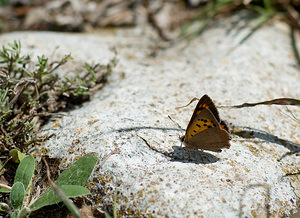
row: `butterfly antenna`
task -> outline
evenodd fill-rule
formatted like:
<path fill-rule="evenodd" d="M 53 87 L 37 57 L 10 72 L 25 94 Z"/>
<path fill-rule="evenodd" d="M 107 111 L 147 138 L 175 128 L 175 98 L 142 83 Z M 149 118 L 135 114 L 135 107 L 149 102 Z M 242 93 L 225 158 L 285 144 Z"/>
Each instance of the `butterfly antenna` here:
<path fill-rule="evenodd" d="M 183 106 L 177 107 L 175 108 L 178 109 L 183 108 L 188 106 L 193 102 L 197 100 L 199 100 L 199 98 L 194 97 L 188 104 Z"/>

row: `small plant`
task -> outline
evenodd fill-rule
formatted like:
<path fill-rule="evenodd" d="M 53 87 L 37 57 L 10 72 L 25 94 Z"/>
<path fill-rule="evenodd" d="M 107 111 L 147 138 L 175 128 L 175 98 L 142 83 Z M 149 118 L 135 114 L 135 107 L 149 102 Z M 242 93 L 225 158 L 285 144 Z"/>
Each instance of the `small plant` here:
<path fill-rule="evenodd" d="M 105 65 L 98 64 L 92 65 L 86 63 L 82 68 L 82 72 L 77 73 L 75 77 L 66 76 L 61 78 L 54 72 L 71 59 L 71 55 L 67 55 L 59 61 L 49 63 L 48 57 L 42 56 L 38 56 L 35 64 L 29 55 L 21 55 L 21 43 L 14 40 L 14 43 L 3 46 L 0 50 L 0 152 L 8 151 L 14 148 L 22 150 L 26 149 L 29 145 L 33 145 L 41 140 L 41 138 L 36 137 L 36 133 L 45 122 L 50 118 L 52 114 L 62 110 L 70 108 L 75 104 L 79 104 L 89 99 L 91 94 L 102 87 L 106 82 L 108 77 L 116 63 L 116 59 L 113 59 L 109 64 Z"/>
<path fill-rule="evenodd" d="M 33 197 L 35 192 L 32 189 L 31 181 L 34 173 L 35 165 L 35 161 L 31 156 L 27 156 L 20 151 L 26 150 L 30 145 L 34 146 L 44 139 L 36 136 L 37 132 L 44 123 L 55 113 L 61 110 L 70 108 L 74 105 L 79 104 L 87 100 L 96 91 L 102 88 L 116 63 L 116 57 L 107 65 L 96 64 L 92 65 L 85 63 L 82 67 L 82 71 L 77 73 L 74 77 L 68 76 L 60 77 L 54 72 L 73 58 L 69 54 L 58 61 L 50 62 L 46 56 L 38 56 L 34 63 L 29 55 L 21 55 L 21 42 L 14 41 L 13 43 L 3 46 L 0 50 L 0 154 L 9 154 L 11 156 L 4 164 L 0 165 L 0 174 L 10 158 L 14 163 L 20 163 L 16 172 L 12 187 L 0 183 L 0 192 L 4 193 L 9 191 L 9 205 L 5 198 L 5 194 L 1 195 L 0 212 L 5 212 L 13 217 L 26 217 L 32 212 L 40 209 L 45 206 L 55 204 L 62 201 L 73 214 L 75 217 L 79 217 L 78 211 L 69 198 L 89 194 L 89 190 L 83 187 L 90 175 L 94 166 L 97 161 L 96 157 L 89 155 L 84 156 L 61 174 L 54 183 L 50 178 L 50 174 L 48 177 L 51 187 L 46 190 L 43 195 Z M 6 175 L 14 175 L 14 170 L 8 174 Z"/>
<path fill-rule="evenodd" d="M 12 218 L 17 218 L 28 217 L 30 213 L 43 207 L 63 202 L 75 217 L 80 217 L 78 210 L 69 199 L 70 198 L 90 194 L 90 192 L 87 188 L 83 187 L 89 178 L 98 159 L 92 155 L 85 155 L 67 169 L 63 171 L 51 187 L 48 188 L 42 195 L 37 197 L 38 198 L 30 201 L 33 203 L 29 203 L 30 197 L 33 196 L 34 190 L 32 190 L 32 177 L 34 176 L 35 162 L 32 156 L 27 156 L 22 159 L 17 169 L 13 186 L 9 187 L 1 184 L 1 187 L 7 187 L 0 189 L 0 192 L 9 192 L 10 194 L 9 198 L 10 206 L 4 202 L 0 203 L 0 211 L 5 212 L 10 214 Z"/>

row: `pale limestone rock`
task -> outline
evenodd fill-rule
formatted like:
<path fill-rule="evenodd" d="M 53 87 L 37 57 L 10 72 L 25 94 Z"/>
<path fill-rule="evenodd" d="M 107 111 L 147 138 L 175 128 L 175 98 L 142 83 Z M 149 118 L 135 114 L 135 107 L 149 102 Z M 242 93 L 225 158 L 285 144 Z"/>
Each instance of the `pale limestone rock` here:
<path fill-rule="evenodd" d="M 279 161 L 282 156 L 291 151 L 300 151 L 300 122 L 292 118 L 291 112 L 299 119 L 300 115 L 300 108 L 295 106 L 261 106 L 239 109 L 219 108 L 221 118 L 227 121 L 238 130 L 243 130 L 256 138 L 243 138 L 232 134 L 231 148 L 220 153 L 187 151 L 181 151 L 178 136 L 185 133 L 168 118 L 168 114 L 185 129 L 192 114 L 195 103 L 183 109 L 175 108 L 186 104 L 194 97 L 200 97 L 206 93 L 215 101 L 216 105 L 233 105 L 248 102 L 255 102 L 282 97 L 300 98 L 300 75 L 291 49 L 288 26 L 280 23 L 271 26 L 266 26 L 257 32 L 246 42 L 233 50 L 245 32 L 235 37 L 235 31 L 227 36 L 225 27 L 216 27 L 209 30 L 186 46 L 186 42 L 159 53 L 155 58 L 148 57 L 151 47 L 155 43 L 148 33 L 147 29 L 119 30 L 103 32 L 94 35 L 82 34 L 37 33 L 31 32 L 5 34 L 0 37 L 1 44 L 19 38 L 26 52 L 50 55 L 59 46 L 56 54 L 58 58 L 71 51 L 75 60 L 93 62 L 107 62 L 113 55 L 109 48 L 114 45 L 119 52 L 119 64 L 110 79 L 110 83 L 95 95 L 92 100 L 58 120 L 46 125 L 42 134 L 56 134 L 45 144 L 50 156 L 64 158 L 66 164 L 73 162 L 75 157 L 91 152 L 98 153 L 100 159 L 118 147 L 121 153 L 112 155 L 100 169 L 95 170 L 93 177 L 99 178 L 99 194 L 104 191 L 106 195 L 103 199 L 104 206 L 113 204 L 114 189 L 118 192 L 117 210 L 126 217 L 131 213 L 145 215 L 150 214 L 160 217 L 238 217 L 266 216 L 265 203 L 269 197 L 270 211 L 271 216 L 285 216 L 295 209 L 300 196 L 299 183 L 299 176 L 285 176 L 288 172 L 299 172 L 300 158 L 293 155 L 288 155 Z M 176 158 L 165 156 L 170 151 Z M 147 140 L 147 144 L 139 136 Z"/>

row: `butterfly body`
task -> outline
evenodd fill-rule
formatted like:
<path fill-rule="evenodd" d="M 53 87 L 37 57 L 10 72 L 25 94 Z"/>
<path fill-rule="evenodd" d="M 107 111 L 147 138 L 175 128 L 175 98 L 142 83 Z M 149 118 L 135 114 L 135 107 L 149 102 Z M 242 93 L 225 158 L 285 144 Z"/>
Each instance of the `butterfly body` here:
<path fill-rule="evenodd" d="M 185 136 L 181 138 L 182 141 L 187 149 L 200 149 L 212 151 L 217 152 L 221 152 L 221 148 L 229 148 L 230 144 L 229 142 L 231 138 L 228 128 L 225 122 L 220 119 L 218 112 L 214 104 L 210 98 L 205 94 L 199 101 L 196 107 L 186 130 Z"/>

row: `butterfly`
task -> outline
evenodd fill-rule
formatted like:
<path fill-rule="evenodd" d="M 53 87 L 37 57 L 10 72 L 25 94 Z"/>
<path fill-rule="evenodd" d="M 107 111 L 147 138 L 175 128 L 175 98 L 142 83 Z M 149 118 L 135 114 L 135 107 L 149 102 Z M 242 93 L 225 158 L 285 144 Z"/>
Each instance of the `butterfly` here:
<path fill-rule="evenodd" d="M 179 139 L 185 144 L 185 148 L 195 150 L 200 149 L 207 150 L 215 152 L 221 152 L 223 148 L 229 148 L 230 144 L 229 142 L 231 138 L 228 127 L 226 123 L 220 119 L 217 109 L 211 99 L 208 95 L 203 95 L 199 101 L 195 109 L 187 127 L 186 132 L 184 136 Z"/>

